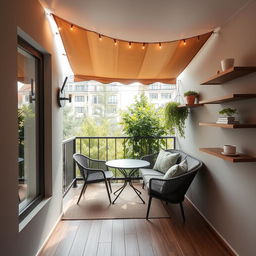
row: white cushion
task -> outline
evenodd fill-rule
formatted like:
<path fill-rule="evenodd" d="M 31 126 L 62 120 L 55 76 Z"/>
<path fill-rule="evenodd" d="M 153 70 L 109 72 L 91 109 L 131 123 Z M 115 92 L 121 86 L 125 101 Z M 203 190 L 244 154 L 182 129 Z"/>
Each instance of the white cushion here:
<path fill-rule="evenodd" d="M 163 178 L 164 179 L 169 179 L 183 174 L 187 172 L 188 170 L 188 166 L 186 158 L 185 160 L 183 160 L 180 164 L 176 164 L 174 165 L 170 168 L 169 169 L 165 174 Z"/>
<path fill-rule="evenodd" d="M 178 159 L 180 154 L 178 153 L 172 153 L 167 151 L 161 150 L 160 151 L 157 158 L 154 166 L 153 169 L 157 170 L 163 173 L 166 173 L 168 169 L 176 163 Z"/>

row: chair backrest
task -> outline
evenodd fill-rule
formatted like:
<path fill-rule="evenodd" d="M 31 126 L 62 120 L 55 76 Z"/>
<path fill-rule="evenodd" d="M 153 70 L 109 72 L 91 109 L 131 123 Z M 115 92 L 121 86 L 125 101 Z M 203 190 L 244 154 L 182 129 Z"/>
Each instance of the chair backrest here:
<path fill-rule="evenodd" d="M 164 181 L 164 183 L 161 191 L 164 197 L 169 198 L 172 202 L 176 201 L 178 202 L 183 200 L 186 193 L 195 176 L 202 166 L 203 165 L 201 161 L 197 159 L 190 155 L 189 155 L 182 151 L 178 150 L 167 150 L 173 153 L 179 153 L 180 155 L 178 162 L 179 163 L 185 159 L 187 160 L 188 166 L 188 172 L 185 173 L 179 176 L 173 178 L 169 180 Z"/>
<path fill-rule="evenodd" d="M 81 176 L 86 180 L 87 180 L 88 174 L 88 169 L 86 168 L 89 168 L 89 158 L 81 154 L 76 153 L 76 154 L 73 155 L 73 158 L 77 165 L 80 171 Z"/>
<path fill-rule="evenodd" d="M 189 172 L 195 170 L 193 169 L 197 169 L 202 166 L 202 162 L 199 160 L 188 154 L 187 154 L 184 152 L 180 150 L 173 149 L 167 150 L 165 150 L 173 153 L 178 153 L 180 154 L 180 158 L 179 156 L 177 163 L 179 163 L 185 159 L 187 160 L 188 166 L 188 170 Z"/>

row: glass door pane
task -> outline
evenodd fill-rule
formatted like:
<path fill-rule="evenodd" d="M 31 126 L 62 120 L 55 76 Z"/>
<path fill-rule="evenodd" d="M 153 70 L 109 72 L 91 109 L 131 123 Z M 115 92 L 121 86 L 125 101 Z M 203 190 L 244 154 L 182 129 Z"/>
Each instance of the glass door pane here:
<path fill-rule="evenodd" d="M 17 60 L 17 65 L 18 69 L 17 80 L 18 104 L 18 120 L 19 142 L 19 154 L 18 158 L 19 168 L 19 181 L 18 188 L 19 210 L 21 212 L 32 203 L 34 199 L 38 197 L 39 193 L 39 187 L 38 158 L 38 94 L 38 76 L 38 60 L 31 54 L 18 47 Z"/>

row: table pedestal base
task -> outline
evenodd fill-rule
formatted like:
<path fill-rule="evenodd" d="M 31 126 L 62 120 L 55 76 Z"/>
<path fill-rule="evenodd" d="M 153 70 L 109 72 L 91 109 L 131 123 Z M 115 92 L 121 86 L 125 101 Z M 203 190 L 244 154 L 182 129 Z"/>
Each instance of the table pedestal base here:
<path fill-rule="evenodd" d="M 130 186 L 135 192 L 141 200 L 143 203 L 144 205 L 145 203 L 145 202 L 140 195 L 141 195 L 141 191 L 140 191 L 136 188 L 134 187 L 132 183 L 132 179 L 131 177 L 135 172 L 138 169 L 133 169 L 129 174 L 129 176 L 127 173 L 125 169 L 123 169 L 119 168 L 120 172 L 124 175 L 125 179 L 125 181 L 123 185 L 113 193 L 116 195 L 117 196 L 116 197 L 112 203 L 114 204 L 115 202 L 123 191 L 125 187 L 129 184 Z M 118 191 L 119 193 L 117 195 L 116 194 Z"/>

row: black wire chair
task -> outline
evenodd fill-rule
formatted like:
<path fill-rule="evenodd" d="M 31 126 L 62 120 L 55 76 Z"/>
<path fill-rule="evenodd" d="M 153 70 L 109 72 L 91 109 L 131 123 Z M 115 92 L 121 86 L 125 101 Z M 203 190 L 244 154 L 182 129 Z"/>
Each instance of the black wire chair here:
<path fill-rule="evenodd" d="M 167 150 L 173 153 L 180 153 L 180 159 L 177 161 L 180 162 L 185 159 L 187 159 L 188 165 L 189 170 L 185 174 L 174 177 L 170 179 L 163 179 L 162 177 L 152 176 L 145 177 L 146 183 L 148 191 L 149 196 L 148 207 L 146 217 L 148 220 L 151 203 L 153 197 L 170 203 L 179 204 L 182 214 L 183 222 L 185 222 L 185 216 L 183 207 L 182 202 L 184 201 L 185 195 L 197 172 L 201 169 L 202 165 L 201 161 L 179 150 Z M 153 167 L 153 162 L 156 158 L 158 154 L 153 154 L 142 157 L 143 160 L 147 160 L 151 163 L 151 167 Z"/>
<path fill-rule="evenodd" d="M 82 176 L 84 180 L 84 184 L 81 191 L 77 204 L 79 204 L 82 194 L 84 194 L 88 184 L 102 182 L 103 182 L 104 180 L 107 191 L 110 204 L 111 204 L 110 190 L 112 192 L 111 184 L 111 180 L 113 176 L 113 172 L 109 171 L 107 166 L 105 165 L 106 161 L 92 159 L 84 155 L 77 153 L 73 155 L 73 158 L 79 168 L 81 175 Z"/>

